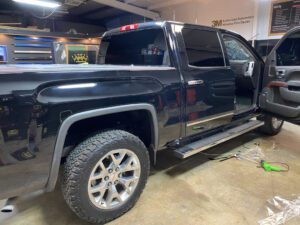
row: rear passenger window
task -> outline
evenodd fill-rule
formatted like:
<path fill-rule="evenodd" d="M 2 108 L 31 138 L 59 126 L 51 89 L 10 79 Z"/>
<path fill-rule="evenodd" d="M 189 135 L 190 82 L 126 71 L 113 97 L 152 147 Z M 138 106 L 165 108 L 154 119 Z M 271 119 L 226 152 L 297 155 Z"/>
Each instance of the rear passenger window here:
<path fill-rule="evenodd" d="M 211 31 L 192 29 L 186 29 L 186 28 L 181 31 L 183 36 L 187 54 L 189 65 L 200 67 L 211 67 L 224 66 L 223 54 L 219 39 L 215 31 Z"/>
<path fill-rule="evenodd" d="M 277 65 L 280 66 L 300 66 L 300 32 L 293 34 L 284 40 L 283 42 L 277 50 L 276 52 L 277 54 Z"/>

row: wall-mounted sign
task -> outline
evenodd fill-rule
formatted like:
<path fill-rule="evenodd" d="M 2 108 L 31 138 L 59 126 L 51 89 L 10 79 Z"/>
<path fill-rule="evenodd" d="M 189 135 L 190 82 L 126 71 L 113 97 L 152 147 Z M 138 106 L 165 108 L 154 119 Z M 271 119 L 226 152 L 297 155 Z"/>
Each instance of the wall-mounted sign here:
<path fill-rule="evenodd" d="M 67 64 L 96 64 L 97 54 L 98 50 L 98 46 L 86 45 L 66 45 L 66 49 L 67 55 L 66 60 L 67 58 Z"/>
<path fill-rule="evenodd" d="M 212 23 L 212 27 L 220 27 L 236 25 L 241 24 L 250 24 L 254 17 L 252 16 L 247 16 L 243 17 L 239 17 L 224 19 L 213 20 Z"/>
<path fill-rule="evenodd" d="M 271 35 L 279 35 L 283 34 L 292 28 L 300 25 L 300 0 L 282 0 L 278 1 L 272 2 L 271 11 L 270 34 Z"/>
<path fill-rule="evenodd" d="M 4 64 L 7 63 L 7 47 L 5 46 L 0 46 L 0 64 Z"/>

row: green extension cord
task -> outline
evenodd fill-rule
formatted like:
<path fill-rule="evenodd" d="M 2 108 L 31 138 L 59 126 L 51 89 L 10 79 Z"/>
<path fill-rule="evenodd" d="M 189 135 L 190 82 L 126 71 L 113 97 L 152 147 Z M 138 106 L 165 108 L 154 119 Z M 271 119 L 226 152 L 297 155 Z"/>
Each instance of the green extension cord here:
<path fill-rule="evenodd" d="M 270 172 L 272 171 L 277 172 L 287 172 L 289 170 L 289 166 L 288 165 L 284 163 L 274 162 L 267 162 L 263 160 L 261 162 L 261 167 L 264 168 L 265 171 Z M 279 165 L 281 166 L 276 166 L 276 164 Z"/>

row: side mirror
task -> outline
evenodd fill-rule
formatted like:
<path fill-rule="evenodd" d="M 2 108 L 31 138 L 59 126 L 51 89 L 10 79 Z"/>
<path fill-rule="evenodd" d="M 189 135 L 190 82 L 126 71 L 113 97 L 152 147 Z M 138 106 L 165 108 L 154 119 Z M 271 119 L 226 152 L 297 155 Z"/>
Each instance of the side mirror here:
<path fill-rule="evenodd" d="M 254 69 L 255 62 L 253 61 L 251 61 L 247 63 L 246 66 L 244 74 L 245 77 L 252 77 Z"/>

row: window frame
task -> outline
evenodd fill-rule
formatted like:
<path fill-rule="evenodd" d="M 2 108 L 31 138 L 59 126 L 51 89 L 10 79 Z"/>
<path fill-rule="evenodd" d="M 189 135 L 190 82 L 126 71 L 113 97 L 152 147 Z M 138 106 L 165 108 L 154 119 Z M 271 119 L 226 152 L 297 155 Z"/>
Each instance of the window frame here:
<path fill-rule="evenodd" d="M 224 49 L 224 43 L 221 38 L 221 34 L 220 34 L 219 30 L 207 27 L 203 27 L 195 26 L 197 27 L 191 26 L 183 26 L 182 30 L 186 29 L 191 30 L 197 30 L 201 32 L 201 31 L 212 32 L 216 34 L 220 47 L 224 65 L 220 66 L 199 66 L 191 65 L 189 62 L 188 53 L 187 55 L 187 50 L 183 34 L 181 30 L 181 32 L 182 46 L 185 53 L 185 66 L 186 64 L 187 68 L 194 69 L 205 69 L 212 68 L 210 69 L 224 68 L 228 67 L 228 64 L 226 56 Z"/>

